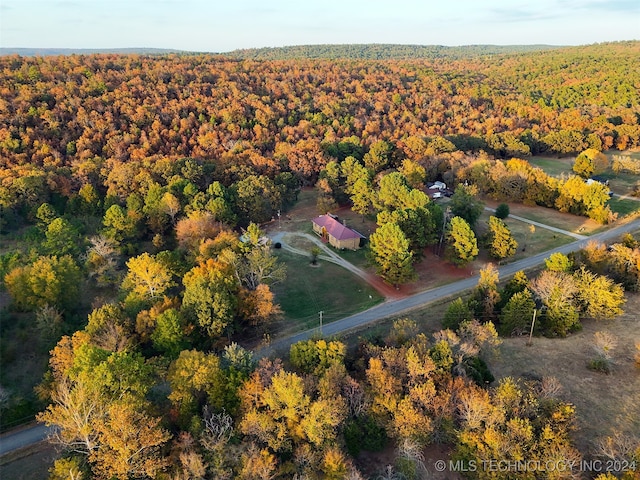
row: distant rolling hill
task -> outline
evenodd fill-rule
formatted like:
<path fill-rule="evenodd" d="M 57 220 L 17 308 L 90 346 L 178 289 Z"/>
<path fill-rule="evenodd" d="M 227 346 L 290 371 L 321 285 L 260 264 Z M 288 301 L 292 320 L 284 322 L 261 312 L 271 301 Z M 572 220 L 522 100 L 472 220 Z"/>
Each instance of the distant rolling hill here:
<path fill-rule="evenodd" d="M 0 47 L 0 55 L 8 55 L 33 56 L 46 56 L 69 55 L 77 54 L 79 55 L 102 54 L 131 54 L 154 55 L 160 55 L 172 53 L 187 53 L 179 50 L 151 48 L 124 48 L 102 49 L 46 48 L 14 48 Z"/>
<path fill-rule="evenodd" d="M 313 59 L 361 59 L 372 60 L 395 59 L 406 59 L 465 58 L 481 56 L 545 51 L 563 48 L 562 46 L 540 45 L 475 45 L 451 47 L 436 45 L 364 44 L 327 44 L 323 45 L 307 45 L 267 48 L 241 49 L 221 54 L 226 57 L 242 59 L 275 60 L 304 58 Z"/>

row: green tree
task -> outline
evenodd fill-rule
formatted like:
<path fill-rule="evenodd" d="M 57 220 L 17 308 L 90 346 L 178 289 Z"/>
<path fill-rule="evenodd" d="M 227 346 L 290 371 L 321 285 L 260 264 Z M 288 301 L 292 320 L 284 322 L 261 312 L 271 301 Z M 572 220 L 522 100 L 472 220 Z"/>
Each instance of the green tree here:
<path fill-rule="evenodd" d="M 413 257 L 408 240 L 398 225 L 394 223 L 386 223 L 377 229 L 370 237 L 370 254 L 377 267 L 377 272 L 386 282 L 396 286 L 400 284 L 409 282 L 415 278 L 415 271 L 412 264 Z"/>
<path fill-rule="evenodd" d="M 365 216 L 370 212 L 372 204 L 372 200 L 374 197 L 374 193 L 368 174 L 365 173 L 362 177 L 357 179 L 350 190 L 351 194 L 350 198 L 352 203 L 352 210 L 362 216 L 363 223 Z"/>
<path fill-rule="evenodd" d="M 556 272 L 545 270 L 539 274 L 537 278 L 531 282 L 531 290 L 543 303 L 543 311 L 542 322 L 547 333 L 551 335 L 555 335 L 563 337 L 580 326 L 579 319 L 579 312 L 576 306 L 576 299 L 577 289 L 575 280 L 572 276 L 563 272 Z"/>
<path fill-rule="evenodd" d="M 515 254 L 518 245 L 516 241 L 513 237 L 509 229 L 503 221 L 494 216 L 490 216 L 488 224 L 489 230 L 487 237 L 487 243 L 490 255 L 499 260 L 509 257 Z"/>
<path fill-rule="evenodd" d="M 52 467 L 50 467 L 48 480 L 83 480 L 90 477 L 90 473 L 86 465 L 79 456 L 68 457 L 58 458 L 54 463 Z"/>
<path fill-rule="evenodd" d="M 448 205 L 453 215 L 463 218 L 472 229 L 475 225 L 483 212 L 484 206 L 475 196 L 472 188 L 461 184 L 455 190 L 455 192 Z"/>
<path fill-rule="evenodd" d="M 84 331 L 90 336 L 92 344 L 109 351 L 113 352 L 126 351 L 132 349 L 136 340 L 133 332 L 131 319 L 126 314 L 120 304 L 107 303 L 93 310 L 88 316 L 88 323 Z"/>
<path fill-rule="evenodd" d="M 80 270 L 72 258 L 68 255 L 60 256 L 41 256 L 31 264 L 23 267 L 16 267 L 5 276 L 5 285 L 17 307 L 26 310 L 32 310 L 48 306 L 55 306 L 65 310 L 73 307 L 78 296 L 81 278 Z"/>
<path fill-rule="evenodd" d="M 345 192 L 351 195 L 353 186 L 358 179 L 363 178 L 367 178 L 371 180 L 372 175 L 362 164 L 360 161 L 352 156 L 349 156 L 343 160 L 340 165 L 341 169 L 341 173 L 345 180 Z"/>
<path fill-rule="evenodd" d="M 151 339 L 154 347 L 158 350 L 166 353 L 169 357 L 174 358 L 189 345 L 185 333 L 185 326 L 179 312 L 175 309 L 168 309 L 161 313 L 156 319 L 156 325 L 151 335 Z"/>
<path fill-rule="evenodd" d="M 164 232 L 168 225 L 168 217 L 162 206 L 162 199 L 166 189 L 158 184 L 153 182 L 149 187 L 145 196 L 143 211 L 147 218 L 147 222 L 151 231 L 155 233 L 160 233 Z"/>
<path fill-rule="evenodd" d="M 53 206 L 48 203 L 42 203 L 38 208 L 36 213 L 36 217 L 39 221 L 41 226 L 46 227 L 55 219 L 58 217 L 58 213 L 56 211 Z"/>
<path fill-rule="evenodd" d="M 104 233 L 106 237 L 118 243 L 118 244 L 133 238 L 137 235 L 137 219 L 133 216 L 128 214 L 127 210 L 116 204 L 109 207 L 105 213 L 103 220 L 104 229 Z"/>
<path fill-rule="evenodd" d="M 220 360 L 215 354 L 208 354 L 195 350 L 183 350 L 170 366 L 167 377 L 171 388 L 169 399 L 187 419 L 206 403 L 217 411 L 221 410 L 226 407 L 227 393 L 227 381 L 220 364 Z"/>
<path fill-rule="evenodd" d="M 399 170 L 399 171 L 407 180 L 408 185 L 412 188 L 420 189 L 424 187 L 424 182 L 426 179 L 426 171 L 424 167 L 418 163 L 414 161 L 409 159 L 404 159 Z"/>
<path fill-rule="evenodd" d="M 415 254 L 419 254 L 428 245 L 437 242 L 437 233 L 438 223 L 434 217 L 434 211 L 436 217 L 441 214 L 440 207 L 434 205 L 429 208 L 418 207 L 414 208 L 404 208 L 391 211 L 383 211 L 378 214 L 377 219 L 378 226 L 387 223 L 394 223 L 398 225 L 409 241 L 411 249 Z"/>
<path fill-rule="evenodd" d="M 183 282 L 185 289 L 183 297 L 183 308 L 195 317 L 199 325 L 212 337 L 219 337 L 233 322 L 237 308 L 237 297 L 238 283 L 229 265 L 210 259 L 190 270 L 184 277 Z"/>
<path fill-rule="evenodd" d="M 510 214 L 510 210 L 509 205 L 505 203 L 500 203 L 497 207 L 495 211 L 495 216 L 500 219 L 502 220 L 506 219 L 509 215 Z"/>
<path fill-rule="evenodd" d="M 257 289 L 259 285 L 264 284 L 271 285 L 282 281 L 286 276 L 286 269 L 284 264 L 278 261 L 278 258 L 272 253 L 271 244 L 267 239 L 264 232 L 255 223 L 251 223 L 243 233 L 243 240 L 239 255 L 232 255 L 230 251 L 225 252 L 227 256 L 223 255 L 220 257 L 234 267 L 238 282 L 247 288 L 252 291 Z"/>
<path fill-rule="evenodd" d="M 533 311 L 536 307 L 535 302 L 531 293 L 527 288 L 512 295 L 502 310 L 500 317 L 499 329 L 501 334 L 505 336 L 520 335 L 527 332 L 530 327 L 533 317 Z"/>
<path fill-rule="evenodd" d="M 446 255 L 449 260 L 458 265 L 462 266 L 474 260 L 477 256 L 479 252 L 476 236 L 468 223 L 463 218 L 456 216 L 451 219 L 447 235 L 447 248 Z"/>
<path fill-rule="evenodd" d="M 43 245 L 47 253 L 54 255 L 67 255 L 76 256 L 80 250 L 80 234 L 74 226 L 64 218 L 56 218 L 49 223 L 45 232 L 46 239 Z"/>
<path fill-rule="evenodd" d="M 546 269 L 551 271 L 560 272 L 570 273 L 573 268 L 573 261 L 563 254 L 558 252 L 552 254 L 547 258 L 545 259 L 545 263 Z"/>
<path fill-rule="evenodd" d="M 447 310 L 442 321 L 442 327 L 455 331 L 464 322 L 473 320 L 473 313 L 466 302 L 461 299 L 463 298 L 457 298 L 448 305 Z"/>
<path fill-rule="evenodd" d="M 515 293 L 523 291 L 529 287 L 529 280 L 526 275 L 523 271 L 517 271 L 514 275 L 505 285 L 501 293 L 501 302 L 500 306 L 504 306 L 508 301 Z"/>
<path fill-rule="evenodd" d="M 474 311 L 476 318 L 481 319 L 484 323 L 495 319 L 496 309 L 500 302 L 500 294 L 498 290 L 499 274 L 498 269 L 492 264 L 488 264 L 480 270 L 478 284 L 474 291 L 472 296 L 469 300 L 469 305 Z"/>
<path fill-rule="evenodd" d="M 271 219 L 282 204 L 282 195 L 280 189 L 278 189 L 272 180 L 265 176 L 250 175 L 233 185 L 230 189 L 236 205 L 237 213 L 240 219 L 240 223 L 245 225 L 251 222 L 261 223 Z"/>
<path fill-rule="evenodd" d="M 207 194 L 211 197 L 205 205 L 205 210 L 211 213 L 215 219 L 215 220 L 223 222 L 230 226 L 236 226 L 237 218 L 232 209 L 229 192 L 219 181 L 213 181 L 207 189 Z M 199 209 L 191 209 L 194 210 L 201 210 Z"/>
<path fill-rule="evenodd" d="M 78 193 L 79 205 L 79 212 L 88 215 L 99 215 L 101 211 L 101 200 L 99 194 L 93 185 L 89 184 L 85 184 L 80 189 Z"/>
<path fill-rule="evenodd" d="M 396 209 L 405 207 L 407 197 L 410 191 L 405 177 L 399 172 L 393 172 L 382 176 L 379 181 L 377 194 L 374 205 L 377 209 L 382 210 L 392 211 Z"/>
<path fill-rule="evenodd" d="M 297 342 L 290 347 L 290 360 L 293 365 L 304 373 L 313 373 L 320 376 L 326 369 L 335 364 L 343 364 L 346 353 L 346 346 L 343 342 L 321 340 L 310 340 Z"/>
<path fill-rule="evenodd" d="M 178 198 L 170 192 L 165 192 L 160 202 L 159 206 L 160 210 L 170 217 L 172 224 L 175 224 L 176 216 L 180 212 L 181 208 L 181 204 Z"/>
<path fill-rule="evenodd" d="M 399 172 L 392 172 L 382 177 L 379 182 L 379 189 L 373 205 L 380 210 L 392 211 L 398 209 L 407 209 L 426 208 L 429 203 L 429 198 L 425 193 L 418 189 L 410 188 L 405 177 Z"/>
<path fill-rule="evenodd" d="M 383 170 L 389 163 L 391 159 L 392 149 L 392 145 L 384 140 L 380 140 L 373 143 L 370 147 L 369 151 L 364 155 L 363 159 L 365 167 L 375 174 Z"/>

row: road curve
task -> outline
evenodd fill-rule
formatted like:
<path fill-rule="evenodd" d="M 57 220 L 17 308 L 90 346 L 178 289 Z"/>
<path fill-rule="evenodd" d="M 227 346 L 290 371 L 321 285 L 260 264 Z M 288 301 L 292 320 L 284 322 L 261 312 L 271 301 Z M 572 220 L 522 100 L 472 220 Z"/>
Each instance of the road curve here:
<path fill-rule="evenodd" d="M 361 312 L 323 326 L 322 335 L 327 336 L 332 336 L 391 316 L 395 316 L 441 299 L 460 294 L 476 285 L 478 280 L 478 275 L 466 279 L 423 292 L 398 300 L 388 301 Z M 589 241 L 605 242 L 626 233 L 640 228 L 640 218 L 604 232 L 592 236 L 585 240 L 579 240 L 516 262 L 500 267 L 499 272 L 501 277 L 507 277 L 518 271 L 532 268 L 540 264 L 551 254 L 557 252 L 566 254 L 581 249 Z M 0 456 L 15 450 L 29 446 L 45 440 L 52 428 L 40 424 L 35 426 L 0 436 Z M 270 345 L 254 352 L 258 358 L 269 355 L 273 352 L 288 349 L 292 344 L 309 338 L 318 333 L 317 327 L 294 335 L 274 340 Z"/>
<path fill-rule="evenodd" d="M 478 275 L 397 300 L 388 301 L 361 312 L 323 326 L 321 335 L 328 336 L 336 335 L 352 329 L 357 328 L 387 317 L 400 315 L 421 306 L 459 294 L 475 286 L 478 280 Z M 558 252 L 566 254 L 582 249 L 589 241 L 597 241 L 603 243 L 616 238 L 623 234 L 640 228 L 640 218 L 617 227 L 527 258 L 498 268 L 501 278 L 508 277 L 521 270 L 526 270 L 539 265 L 552 254 Z M 290 336 L 274 340 L 267 346 L 256 351 L 256 357 L 267 356 L 272 353 L 288 349 L 294 343 L 305 340 L 318 333 L 318 328 L 313 328 Z"/>

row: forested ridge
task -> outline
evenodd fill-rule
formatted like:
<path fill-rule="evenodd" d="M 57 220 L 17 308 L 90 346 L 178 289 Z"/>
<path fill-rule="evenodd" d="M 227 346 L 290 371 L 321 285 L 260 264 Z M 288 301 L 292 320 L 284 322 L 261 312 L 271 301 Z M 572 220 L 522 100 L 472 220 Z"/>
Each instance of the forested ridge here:
<path fill-rule="evenodd" d="M 115 165 L 126 164 L 126 170 L 147 170 L 172 159 L 190 157 L 205 163 L 226 186 L 250 172 L 273 175 L 283 169 L 300 177 L 306 183 L 312 183 L 340 140 L 356 135 L 365 148 L 376 140 L 390 140 L 400 152 L 410 138 L 448 137 L 460 151 L 484 150 L 503 156 L 524 156 L 541 152 L 564 154 L 577 153 L 587 147 L 624 149 L 637 146 L 640 137 L 638 121 L 639 43 L 631 42 L 501 57 L 489 62 L 477 59 L 408 62 L 328 61 L 295 60 L 267 62 L 227 60 L 204 56 L 175 56 L 159 57 L 106 55 L 33 58 L 2 57 L 2 70 L 0 150 L 3 161 L 2 204 L 16 203 L 20 196 L 12 193 L 15 177 L 46 177 L 49 188 L 67 195 L 83 181 L 75 173 L 81 170 L 116 174 Z M 95 187 L 104 188 L 104 179 L 94 178 Z"/>
<path fill-rule="evenodd" d="M 327 44 L 325 45 L 306 45 L 266 48 L 239 49 L 223 54 L 232 58 L 268 60 L 299 59 L 356 59 L 379 60 L 428 59 L 432 60 L 442 58 L 456 59 L 514 53 L 556 49 L 563 47 L 547 45 L 474 45 L 452 47 L 437 45 L 409 45 L 387 44 Z"/>
<path fill-rule="evenodd" d="M 497 261 L 515 254 L 517 244 L 503 221 L 509 208 L 489 220 L 487 237 L 478 244 L 476 224 L 483 210 L 478 194 L 497 200 L 541 205 L 607 222 L 616 219 L 608 205 L 608 187 L 584 181 L 608 161 L 601 151 L 640 147 L 640 41 L 619 43 L 513 53 L 484 51 L 402 60 L 336 59 L 247 60 L 213 55 L 82 55 L 39 57 L 0 56 L 0 276 L 3 288 L 2 359 L 0 405 L 4 425 L 40 410 L 39 420 L 61 427 L 54 440 L 64 449 L 49 478 L 264 478 L 422 478 L 425 474 L 424 447 L 445 444 L 460 465 L 478 465 L 497 459 L 532 461 L 534 471 L 465 470 L 473 478 L 548 478 L 544 460 L 573 461 L 594 454 L 578 451 L 572 443 L 576 414 L 554 378 L 503 379 L 495 384 L 486 362 L 503 335 L 525 332 L 539 302 L 542 306 L 536 333 L 562 337 L 581 328 L 580 319 L 607 319 L 621 314 L 625 292 L 640 289 L 640 245 L 631 235 L 611 248 L 591 244 L 576 257 L 553 256 L 540 276 L 530 280 L 521 272 L 501 288 L 494 268 L 487 266 L 470 298 L 453 301 L 442 319 L 446 329 L 426 336 L 412 318 L 398 319 L 387 333 L 349 347 L 342 341 L 318 338 L 293 345 L 287 358 L 254 360 L 252 352 L 235 342 L 270 334 L 273 321 L 283 315 L 272 289 L 287 273 L 260 226 L 294 205 L 302 186 L 315 186 L 322 213 L 343 205 L 377 222 L 368 250 L 379 275 L 393 286 L 411 281 L 423 249 L 445 239 L 445 258 L 458 265 L 468 264 L 484 246 Z M 12 390 L 23 351 L 50 352 L 47 370 L 33 393 Z M 638 439 L 602 433 L 600 454 L 625 462 L 624 478 L 637 478 Z M 525 160 L 540 153 L 577 156 L 573 177 L 553 178 Z M 357 459 L 361 451 L 374 452 L 393 447 L 395 464 L 385 471 L 366 472 Z M 438 180 L 458 186 L 448 203 L 451 219 L 425 194 L 425 183 Z M 605 371 L 611 366 L 606 341 L 593 368 Z M 618 159 L 619 169 L 637 169 L 637 161 Z"/>

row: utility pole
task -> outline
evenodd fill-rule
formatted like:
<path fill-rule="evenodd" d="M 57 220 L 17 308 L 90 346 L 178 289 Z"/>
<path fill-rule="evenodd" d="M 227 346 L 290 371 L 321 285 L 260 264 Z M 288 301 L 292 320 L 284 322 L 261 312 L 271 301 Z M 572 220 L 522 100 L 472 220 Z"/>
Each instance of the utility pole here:
<path fill-rule="evenodd" d="M 320 328 L 320 334 L 322 337 L 322 329 L 323 315 L 323 311 L 321 311 L 319 312 Z"/>
<path fill-rule="evenodd" d="M 535 322 L 537 310 L 537 308 L 534 308 L 533 313 L 533 317 L 530 332 L 529 341 L 527 342 L 527 346 L 531 346 L 532 344 L 532 337 L 534 329 Z"/>
<path fill-rule="evenodd" d="M 444 219 L 441 233 L 439 241 L 437 248 L 437 252 L 436 254 L 437 256 L 441 256 L 443 248 L 443 244 L 446 230 L 447 224 L 448 223 L 451 211 L 450 207 L 447 207 L 443 215 Z"/>

